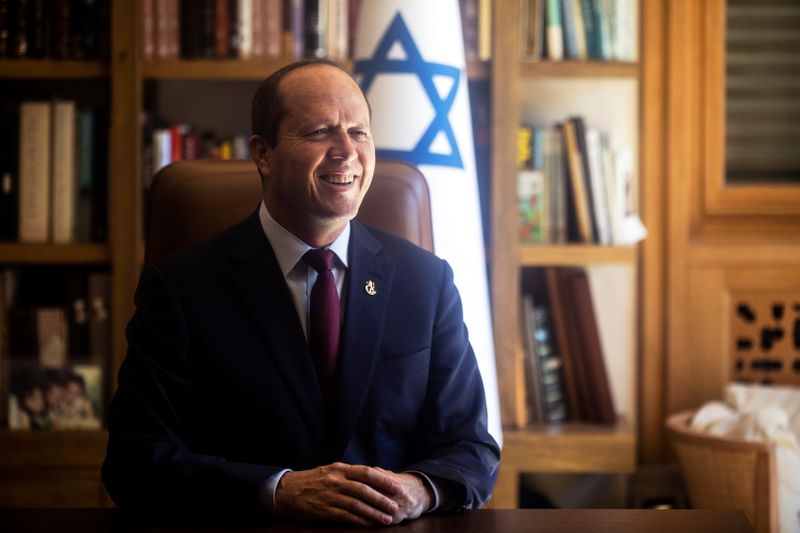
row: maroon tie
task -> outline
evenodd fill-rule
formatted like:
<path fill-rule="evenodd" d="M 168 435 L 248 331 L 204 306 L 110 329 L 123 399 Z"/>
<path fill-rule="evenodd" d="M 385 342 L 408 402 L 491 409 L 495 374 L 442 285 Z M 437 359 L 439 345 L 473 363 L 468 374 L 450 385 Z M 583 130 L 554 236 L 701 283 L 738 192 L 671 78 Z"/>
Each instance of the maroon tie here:
<path fill-rule="evenodd" d="M 326 249 L 311 249 L 304 254 L 303 258 L 304 262 L 316 270 L 318 274 L 316 281 L 312 288 L 310 299 L 310 316 L 308 334 L 310 350 L 315 363 L 324 399 L 331 402 L 335 399 L 336 372 L 341 323 L 340 303 L 334 276 L 331 270 L 334 262 L 334 253 Z"/>

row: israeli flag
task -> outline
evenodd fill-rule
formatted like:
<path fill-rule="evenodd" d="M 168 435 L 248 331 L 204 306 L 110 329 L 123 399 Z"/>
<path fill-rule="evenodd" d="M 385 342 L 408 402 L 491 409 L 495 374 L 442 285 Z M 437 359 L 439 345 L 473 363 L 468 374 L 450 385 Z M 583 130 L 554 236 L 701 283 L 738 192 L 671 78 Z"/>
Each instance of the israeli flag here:
<path fill-rule="evenodd" d="M 458 0 L 370 0 L 361 2 L 355 50 L 355 75 L 367 95 L 373 110 L 372 130 L 378 158 L 403 160 L 417 166 L 427 179 L 431 195 L 433 232 L 435 252 L 452 266 L 463 303 L 465 321 L 481 372 L 487 399 L 489 431 L 498 443 L 502 445 L 502 433 L 479 201 L 464 49 Z"/>

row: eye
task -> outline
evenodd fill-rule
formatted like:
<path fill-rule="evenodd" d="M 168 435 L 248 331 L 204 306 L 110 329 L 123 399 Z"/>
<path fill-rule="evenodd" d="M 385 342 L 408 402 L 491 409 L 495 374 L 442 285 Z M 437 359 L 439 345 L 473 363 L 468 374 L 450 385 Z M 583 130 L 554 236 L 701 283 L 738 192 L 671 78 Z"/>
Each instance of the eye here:
<path fill-rule="evenodd" d="M 313 137 L 316 137 L 323 136 L 329 133 L 329 128 L 325 127 L 324 127 L 313 130 L 306 135 Z"/>
<path fill-rule="evenodd" d="M 369 132 L 365 130 L 359 130 L 355 129 L 357 130 L 350 130 L 349 133 L 353 136 L 362 139 L 369 137 Z"/>

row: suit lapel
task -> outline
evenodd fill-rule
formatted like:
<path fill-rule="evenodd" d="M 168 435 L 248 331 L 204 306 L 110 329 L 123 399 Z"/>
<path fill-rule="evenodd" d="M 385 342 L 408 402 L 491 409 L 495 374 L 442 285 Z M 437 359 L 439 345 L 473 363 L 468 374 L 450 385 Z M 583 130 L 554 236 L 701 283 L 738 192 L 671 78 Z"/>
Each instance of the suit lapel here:
<path fill-rule="evenodd" d="M 269 241 L 264 234 L 257 212 L 244 222 L 243 230 L 231 248 L 231 257 L 234 263 L 231 273 L 232 282 L 256 331 L 279 369 L 296 402 L 308 423 L 310 432 L 316 442 L 323 442 L 323 425 L 322 421 L 323 403 L 319 387 L 308 385 L 317 383 L 317 377 L 303 332 L 294 309 L 294 303 Z"/>
<path fill-rule="evenodd" d="M 382 337 L 394 270 L 394 266 L 376 255 L 382 246 L 361 224 L 353 220 L 349 252 L 349 262 L 345 308 L 344 332 L 340 354 L 337 405 L 335 426 L 336 430 L 332 451 L 335 457 L 341 457 L 358 420 L 370 387 Z"/>

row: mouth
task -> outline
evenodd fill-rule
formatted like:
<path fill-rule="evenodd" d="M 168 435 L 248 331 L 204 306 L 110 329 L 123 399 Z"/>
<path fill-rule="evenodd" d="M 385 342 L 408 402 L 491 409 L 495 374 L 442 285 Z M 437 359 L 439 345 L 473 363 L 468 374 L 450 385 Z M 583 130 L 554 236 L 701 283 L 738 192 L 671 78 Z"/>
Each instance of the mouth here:
<path fill-rule="evenodd" d="M 343 186 L 348 185 L 354 182 L 359 176 L 355 174 L 339 173 L 327 173 L 319 176 L 321 180 L 327 183 L 334 185 L 338 185 Z"/>

